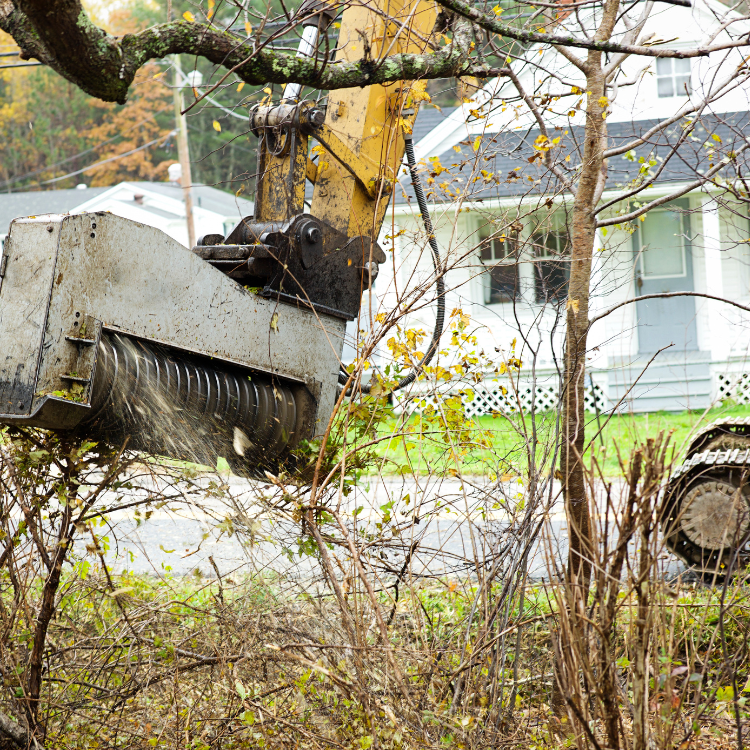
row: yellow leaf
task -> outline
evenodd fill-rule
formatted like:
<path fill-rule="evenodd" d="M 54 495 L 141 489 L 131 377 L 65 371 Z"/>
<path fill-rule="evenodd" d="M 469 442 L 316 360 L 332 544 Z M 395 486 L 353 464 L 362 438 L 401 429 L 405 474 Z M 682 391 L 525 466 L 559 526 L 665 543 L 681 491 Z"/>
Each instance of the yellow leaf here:
<path fill-rule="evenodd" d="M 271 95 L 272 93 L 272 89 L 269 87 L 267 87 L 263 89 L 264 93 Z"/>
<path fill-rule="evenodd" d="M 183 17 L 186 21 L 190 22 L 194 22 L 194 18 L 193 14 L 189 11 L 187 11 L 183 13 Z"/>
<path fill-rule="evenodd" d="M 371 382 L 370 387 L 370 396 L 376 397 L 384 393 L 384 389 L 381 383 L 377 382 Z"/>
<path fill-rule="evenodd" d="M 454 145 L 452 149 L 458 153 L 462 152 L 461 151 L 461 149 L 459 145 Z"/>
<path fill-rule="evenodd" d="M 579 309 L 579 300 L 577 299 L 568 298 L 566 307 L 573 310 L 573 314 L 577 316 Z"/>
<path fill-rule="evenodd" d="M 598 104 L 603 108 L 607 106 L 608 104 L 608 98 L 605 96 L 603 96 L 598 99 Z"/>
<path fill-rule="evenodd" d="M 712 139 L 717 142 L 720 143 L 722 142 L 722 138 L 721 140 L 720 136 L 715 133 L 713 134 L 712 135 Z"/>
<path fill-rule="evenodd" d="M 244 25 L 247 36 L 250 36 L 252 33 L 252 27 L 249 21 L 246 21 Z"/>
<path fill-rule="evenodd" d="M 278 322 L 279 316 L 278 312 L 274 312 L 271 319 L 270 323 L 270 327 L 272 331 L 278 332 Z"/>
<path fill-rule="evenodd" d="M 215 6 L 215 0 L 208 0 L 208 5 L 209 11 L 213 9 Z"/>
<path fill-rule="evenodd" d="M 218 121 L 214 120 L 213 123 L 213 127 L 215 131 L 220 132 L 221 132 L 221 125 Z"/>
<path fill-rule="evenodd" d="M 424 101 L 431 102 L 431 97 L 426 91 L 426 81 L 418 81 L 412 85 L 410 92 L 411 98 L 414 103 Z"/>
<path fill-rule="evenodd" d="M 481 136 L 477 136 L 474 141 L 472 145 L 473 150 L 476 152 L 478 151 L 481 143 Z"/>
<path fill-rule="evenodd" d="M 240 92 L 246 83 L 243 81 L 241 81 L 238 86 L 237 88 L 237 92 Z"/>

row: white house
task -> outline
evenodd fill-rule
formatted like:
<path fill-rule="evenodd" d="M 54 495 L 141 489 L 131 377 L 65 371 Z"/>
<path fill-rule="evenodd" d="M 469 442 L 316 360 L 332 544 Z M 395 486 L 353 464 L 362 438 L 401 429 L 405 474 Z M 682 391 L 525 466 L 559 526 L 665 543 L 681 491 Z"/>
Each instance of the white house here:
<path fill-rule="evenodd" d="M 508 351 L 513 339 L 525 366 L 521 375 L 521 401 L 530 401 L 532 361 L 536 372 L 534 387 L 538 406 L 552 406 L 558 397 L 558 369 L 563 348 L 568 242 L 566 219 L 573 199 L 534 156 L 547 146 L 571 157 L 562 163 L 572 180 L 580 160 L 584 91 L 556 102 L 555 94 L 584 86 L 580 72 L 552 48 L 540 48 L 527 56 L 541 63 L 516 69 L 523 86 L 544 107 L 551 143 L 541 142 L 538 123 L 508 78 L 491 80 L 469 103 L 448 111 L 422 110 L 416 123 L 415 150 L 423 164 L 438 242 L 449 267 L 447 309 L 460 308 L 472 315 L 481 349 Z M 638 197 L 643 203 L 687 185 L 722 156 L 747 144 L 750 133 L 748 70 L 739 50 L 684 60 L 629 57 L 608 104 L 608 147 L 623 150 L 609 158 L 609 178 L 601 200 L 604 218 L 622 207 L 627 185 L 639 175 L 659 173 L 659 178 Z M 624 305 L 592 325 L 589 366 L 596 389 L 589 389 L 587 405 L 600 407 L 639 410 L 702 408 L 728 396 L 750 403 L 750 315 L 734 307 L 702 298 L 686 296 Z M 592 280 L 592 318 L 641 294 L 692 290 L 750 305 L 750 232 L 747 203 L 716 202 L 714 188 L 691 191 L 679 200 L 652 210 L 627 231 L 610 226 L 599 231 Z M 430 252 L 418 238 L 419 217 L 406 176 L 393 209 L 401 235 L 380 244 L 395 247 L 397 279 L 383 272 L 375 290 L 385 308 L 395 303 L 394 292 L 431 276 Z M 716 0 L 696 1 L 693 8 L 657 3 L 642 36 L 669 40 L 669 47 L 697 48 L 732 12 Z M 499 383 L 490 378 L 478 386 L 469 413 L 514 407 L 512 394 L 504 395 Z M 633 149 L 624 148 L 662 119 L 675 116 L 675 124 Z M 712 100 L 697 124 L 680 114 L 711 93 Z M 675 158 L 665 159 L 685 131 Z M 432 320 L 424 316 L 420 324 L 428 331 Z"/>
<path fill-rule="evenodd" d="M 6 193 L 0 193 L 0 239 L 4 240 L 11 222 L 14 218 L 45 213 L 73 213 L 105 211 L 155 227 L 187 246 L 188 239 L 182 188 L 174 182 L 121 182 L 113 187 Z M 228 234 L 241 219 L 253 213 L 253 202 L 209 186 L 197 185 L 192 188 L 193 208 L 196 236 L 212 233 Z"/>

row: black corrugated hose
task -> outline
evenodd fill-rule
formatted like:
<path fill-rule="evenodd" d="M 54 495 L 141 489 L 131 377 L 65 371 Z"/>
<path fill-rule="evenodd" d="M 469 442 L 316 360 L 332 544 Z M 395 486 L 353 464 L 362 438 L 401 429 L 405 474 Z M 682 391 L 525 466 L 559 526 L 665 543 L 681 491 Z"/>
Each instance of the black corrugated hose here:
<path fill-rule="evenodd" d="M 411 180 L 431 249 L 437 292 L 437 313 L 430 346 L 421 359 L 407 375 L 398 382 L 393 391 L 400 390 L 413 382 L 424 367 L 428 365 L 437 350 L 443 330 L 445 314 L 445 285 L 440 260 L 439 251 L 427 205 L 420 176 L 417 170 L 413 147 L 413 141 L 410 135 L 404 135 L 405 148 Z M 339 375 L 339 384 L 346 385 L 349 375 L 342 371 Z M 370 384 L 363 384 L 360 389 L 365 393 L 370 392 Z"/>

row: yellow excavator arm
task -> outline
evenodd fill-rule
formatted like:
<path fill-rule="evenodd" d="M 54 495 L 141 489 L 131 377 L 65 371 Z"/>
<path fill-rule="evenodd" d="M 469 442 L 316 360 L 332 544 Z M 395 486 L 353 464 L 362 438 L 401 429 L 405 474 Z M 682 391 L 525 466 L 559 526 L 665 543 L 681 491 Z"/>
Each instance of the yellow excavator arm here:
<path fill-rule="evenodd" d="M 251 130 L 258 138 L 258 168 L 254 216 L 246 218 L 227 238 L 203 237 L 195 251 L 236 279 L 263 290 L 262 294 L 352 319 L 357 315 L 362 291 L 371 284 L 385 256 L 376 243 L 404 155 L 404 133 L 411 132 L 420 99 L 412 94 L 410 82 L 400 81 L 391 85 L 373 85 L 330 92 L 325 110 L 311 101 L 299 100 L 300 86 L 288 83 L 279 103 L 264 103 L 251 108 Z M 394 2 L 347 6 L 341 17 L 336 61 L 368 59 L 374 68 L 398 52 L 426 52 L 437 19 L 434 2 Z M 314 55 L 319 35 L 334 20 L 335 10 L 318 0 L 309 0 L 300 13 L 306 17 L 299 54 Z M 314 184 L 309 212 L 304 212 L 307 180 Z M 228 258 L 227 246 L 237 246 L 237 257 Z"/>

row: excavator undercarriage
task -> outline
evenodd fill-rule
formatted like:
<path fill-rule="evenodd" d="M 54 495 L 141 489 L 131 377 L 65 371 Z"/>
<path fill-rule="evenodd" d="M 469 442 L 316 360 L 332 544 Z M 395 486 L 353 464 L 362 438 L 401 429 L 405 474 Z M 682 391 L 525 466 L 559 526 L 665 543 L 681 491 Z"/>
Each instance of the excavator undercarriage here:
<path fill-rule="evenodd" d="M 666 489 L 662 521 L 667 547 L 708 580 L 722 580 L 750 563 L 750 418 L 724 420 L 713 424 L 703 430 L 693 439 L 682 465 L 674 472 Z"/>

